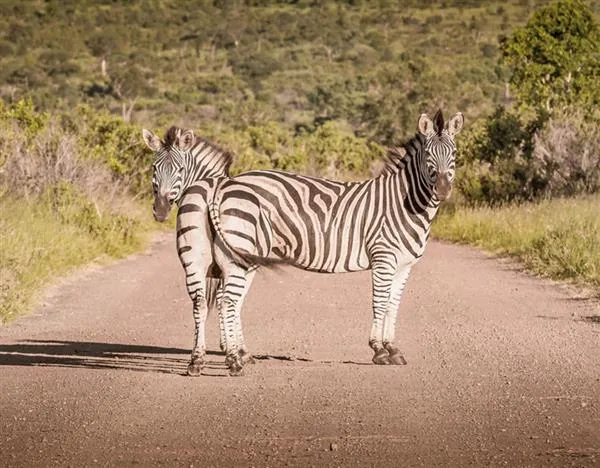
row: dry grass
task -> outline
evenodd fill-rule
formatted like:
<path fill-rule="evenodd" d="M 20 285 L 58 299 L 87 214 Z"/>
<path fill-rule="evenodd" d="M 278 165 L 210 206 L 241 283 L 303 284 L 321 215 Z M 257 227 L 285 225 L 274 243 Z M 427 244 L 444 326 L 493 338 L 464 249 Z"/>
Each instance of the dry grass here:
<path fill-rule="evenodd" d="M 569 199 L 558 199 L 532 204 L 526 204 L 495 208 L 459 208 L 453 214 L 444 213 L 436 220 L 433 232 L 435 237 L 456 242 L 471 244 L 497 254 L 514 256 L 520 259 L 529 270 L 546 277 L 570 280 L 594 287 L 600 294 L 600 196 L 596 195 Z"/>
<path fill-rule="evenodd" d="M 35 304 L 36 292 L 54 277 L 66 274 L 74 268 L 96 259 L 114 257 L 122 257 L 139 249 L 145 244 L 151 221 L 140 222 L 128 232 L 121 227 L 111 223 L 112 229 L 95 230 L 79 223 L 67 222 L 47 203 L 41 203 L 37 200 L 28 200 L 3 197 L 0 201 L 0 229 L 2 233 L 0 256 L 0 321 L 11 319 Z M 112 215 L 104 214 L 110 221 Z"/>
<path fill-rule="evenodd" d="M 73 268 L 102 257 L 121 257 L 142 247 L 152 224 L 149 206 L 141 207 L 128 193 L 126 184 L 114 176 L 104 162 L 79 154 L 85 146 L 78 141 L 78 135 L 46 120 L 44 116 L 22 106 L 24 118 L 0 118 L 0 275 L 0 322 L 7 320 L 28 309 L 34 302 L 35 292 L 54 277 L 66 273 Z"/>

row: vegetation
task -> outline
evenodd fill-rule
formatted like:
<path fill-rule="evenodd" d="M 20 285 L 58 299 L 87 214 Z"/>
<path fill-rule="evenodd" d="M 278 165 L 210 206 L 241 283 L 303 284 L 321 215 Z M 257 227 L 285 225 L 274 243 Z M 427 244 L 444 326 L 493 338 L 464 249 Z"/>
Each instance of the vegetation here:
<path fill-rule="evenodd" d="M 105 115 L 92 114 L 85 108 L 59 116 L 34 111 L 31 101 L 19 101 L 12 106 L 0 107 L 0 154 L 2 158 L 0 176 L 0 227 L 3 233 L 0 254 L 0 320 L 11 318 L 27 307 L 35 290 L 50 278 L 101 256 L 119 257 L 136 250 L 145 242 L 144 234 L 150 227 L 149 217 L 131 197 L 141 185 L 139 164 L 148 166 L 151 156 L 143 152 L 120 150 L 137 143 L 139 130 L 123 123 L 121 119 Z"/>
<path fill-rule="evenodd" d="M 434 227 L 435 236 L 442 239 L 475 245 L 497 254 L 514 256 L 521 260 L 527 268 L 538 274 L 555 279 L 566 279 L 591 286 L 600 295 L 600 196 L 596 195 L 567 199 L 557 199 L 540 202 L 498 207 L 462 208 L 451 214 L 444 213 L 438 219 Z"/>
<path fill-rule="evenodd" d="M 179 0 L 118 2 L 107 0 L 25 2 L 9 0 L 0 4 L 0 80 L 4 97 L 13 100 L 32 95 L 35 104 L 44 109 L 71 107 L 83 101 L 95 108 L 104 108 L 147 126 L 167 126 L 175 122 L 220 134 L 256 126 L 278 124 L 293 137 L 299 131 L 312 131 L 328 120 L 345 120 L 358 136 L 366 136 L 379 143 L 393 144 L 414 133 L 417 116 L 424 111 L 434 112 L 441 105 L 449 112 L 464 111 L 468 122 L 487 115 L 504 102 L 506 70 L 497 63 L 501 55 L 499 36 L 508 34 L 547 1 L 484 2 L 480 0 L 424 1 L 407 0 L 399 4 L 390 0 L 364 1 L 284 0 L 274 1 L 201 1 Z"/>
<path fill-rule="evenodd" d="M 442 107 L 448 112 L 463 111 L 468 125 L 459 138 L 458 205 L 453 219 L 446 214 L 444 226 L 466 223 L 474 213 L 496 213 L 489 208 L 460 209 L 594 193 L 600 190 L 600 3 L 581 0 L 511 0 L 506 2 L 473 0 L 407 0 L 401 3 L 385 0 L 263 0 L 39 1 L 6 0 L 0 3 L 0 221 L 5 237 L 0 254 L 0 316 L 13 315 L 24 308 L 33 290 L 47 278 L 101 255 L 120 256 L 139 247 L 148 228 L 151 156 L 140 142 L 140 126 L 162 130 L 173 124 L 190 127 L 238 154 L 233 172 L 270 167 L 345 179 L 364 178 L 375 172 L 385 146 L 397 144 L 414 133 L 418 115 Z"/>
<path fill-rule="evenodd" d="M 475 122 L 463 139 L 464 164 L 459 185 L 467 201 L 474 203 L 498 203 L 539 199 L 545 197 L 597 192 L 600 188 L 598 176 L 600 151 L 599 127 L 600 123 L 600 26 L 587 5 L 579 0 L 561 0 L 537 11 L 526 25 L 501 41 L 502 61 L 508 65 L 509 82 L 514 85 L 516 99 L 511 107 L 500 107 L 488 117 Z"/>

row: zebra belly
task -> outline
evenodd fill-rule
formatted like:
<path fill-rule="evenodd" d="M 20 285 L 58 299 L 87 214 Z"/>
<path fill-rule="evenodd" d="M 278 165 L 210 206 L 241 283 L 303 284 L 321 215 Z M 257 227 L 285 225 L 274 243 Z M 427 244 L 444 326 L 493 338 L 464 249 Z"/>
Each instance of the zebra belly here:
<path fill-rule="evenodd" d="M 304 238 L 302 243 L 297 243 L 296 239 L 292 242 L 287 238 L 275 236 L 273 240 L 274 246 L 270 253 L 269 258 L 286 261 L 300 268 L 310 271 L 324 273 L 335 273 L 370 270 L 370 261 L 365 245 L 361 238 L 355 239 L 355 242 L 350 242 L 348 238 L 342 236 L 341 238 L 320 235 L 312 238 Z"/>

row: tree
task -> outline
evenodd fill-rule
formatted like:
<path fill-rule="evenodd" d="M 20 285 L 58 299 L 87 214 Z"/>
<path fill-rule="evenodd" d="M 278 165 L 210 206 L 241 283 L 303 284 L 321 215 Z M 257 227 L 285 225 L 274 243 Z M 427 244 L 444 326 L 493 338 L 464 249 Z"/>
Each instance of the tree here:
<path fill-rule="evenodd" d="M 549 112 L 558 107 L 577 105 L 592 109 L 600 103 L 600 27 L 595 21 L 590 9 L 582 0 L 561 0 L 536 12 L 525 26 L 517 29 L 512 36 L 501 40 L 504 63 L 508 64 L 512 72 L 510 82 L 515 88 L 515 93 L 519 102 L 537 109 L 544 109 Z"/>
<path fill-rule="evenodd" d="M 127 63 L 122 65 L 110 75 L 110 84 L 114 97 L 121 101 L 122 107 L 122 116 L 125 122 L 130 122 L 133 109 L 139 97 L 151 93 L 152 89 L 146 78 L 140 69 L 134 64 Z"/>

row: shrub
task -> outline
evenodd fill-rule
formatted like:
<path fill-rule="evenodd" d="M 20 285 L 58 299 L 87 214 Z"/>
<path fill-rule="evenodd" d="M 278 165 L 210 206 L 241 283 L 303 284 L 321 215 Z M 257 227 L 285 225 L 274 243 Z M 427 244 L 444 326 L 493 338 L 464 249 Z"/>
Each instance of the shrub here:
<path fill-rule="evenodd" d="M 539 10 L 534 14 L 525 27 L 518 28 L 511 37 L 503 39 L 501 44 L 504 60 L 512 70 L 510 81 L 515 87 L 519 101 L 535 108 L 542 106 L 545 110 L 550 111 L 558 106 L 580 104 L 594 111 L 600 98 L 600 67 L 597 62 L 600 52 L 600 29 L 589 7 L 582 0 L 561 0 Z"/>
<path fill-rule="evenodd" d="M 556 115 L 534 136 L 534 164 L 540 175 L 546 182 L 546 194 L 551 196 L 560 195 L 572 195 L 580 193 L 591 193 L 600 190 L 600 128 L 597 122 L 586 121 L 584 116 L 580 110 L 569 110 Z"/>
<path fill-rule="evenodd" d="M 546 185 L 538 175 L 532 162 L 533 134 L 542 125 L 540 120 L 535 118 L 528 120 L 519 114 L 509 112 L 499 107 L 492 116 L 470 125 L 458 141 L 460 167 L 457 173 L 457 186 L 469 203 L 500 203 L 513 200 L 529 200 L 535 198 Z"/>
<path fill-rule="evenodd" d="M 141 130 L 139 126 L 125 122 L 117 116 L 98 112 L 87 106 L 82 105 L 78 107 L 73 115 L 67 117 L 68 123 L 76 128 L 79 151 L 83 159 L 90 159 L 100 161 L 106 164 L 122 183 L 127 186 L 132 194 L 136 196 L 143 196 L 150 195 L 150 176 L 152 160 L 152 155 L 140 141 Z"/>

